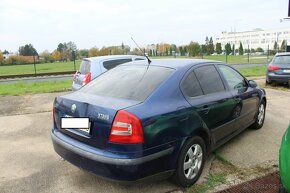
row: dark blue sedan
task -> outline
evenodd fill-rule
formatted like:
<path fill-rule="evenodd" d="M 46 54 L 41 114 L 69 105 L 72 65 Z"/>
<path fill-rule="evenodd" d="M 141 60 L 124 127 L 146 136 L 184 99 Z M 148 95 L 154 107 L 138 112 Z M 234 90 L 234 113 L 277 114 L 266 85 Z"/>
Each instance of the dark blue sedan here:
<path fill-rule="evenodd" d="M 226 142 L 250 126 L 255 129 L 261 128 L 264 124 L 266 104 L 266 95 L 264 90 L 259 88 L 254 81 L 249 81 L 234 69 L 229 66 L 216 61 L 184 59 L 173 59 L 169 60 L 153 60 L 150 65 L 145 61 L 137 61 L 124 64 L 101 75 L 78 91 L 56 98 L 53 107 L 53 127 L 51 135 L 55 151 L 66 160 L 75 165 L 105 178 L 121 181 L 134 181 L 157 175 L 172 176 L 176 183 L 182 186 L 189 186 L 195 183 L 201 174 L 207 155 L 213 150 Z"/>

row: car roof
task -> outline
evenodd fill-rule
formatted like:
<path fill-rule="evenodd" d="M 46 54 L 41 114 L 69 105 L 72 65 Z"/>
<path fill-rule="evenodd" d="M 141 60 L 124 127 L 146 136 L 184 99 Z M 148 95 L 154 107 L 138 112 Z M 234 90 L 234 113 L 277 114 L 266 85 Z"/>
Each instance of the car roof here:
<path fill-rule="evenodd" d="M 290 55 L 290 52 L 282 52 L 280 53 L 276 53 L 275 57 L 276 56 L 289 55 Z"/>
<path fill-rule="evenodd" d="M 198 59 L 152 59 L 150 65 L 151 66 L 156 66 L 167 67 L 177 69 L 185 68 L 189 68 L 195 65 L 212 63 L 218 64 L 216 63 L 223 63 L 219 61 L 210 60 Z M 141 60 L 137 61 L 135 61 L 128 63 L 122 65 L 148 65 L 148 61 L 146 60 Z"/>
<path fill-rule="evenodd" d="M 147 59 L 143 56 L 135 55 L 108 55 L 104 56 L 99 56 L 95 57 L 85 58 L 83 60 L 95 61 L 99 61 L 111 59 L 126 58 L 134 58 L 139 57 L 137 58 L 142 58 Z"/>

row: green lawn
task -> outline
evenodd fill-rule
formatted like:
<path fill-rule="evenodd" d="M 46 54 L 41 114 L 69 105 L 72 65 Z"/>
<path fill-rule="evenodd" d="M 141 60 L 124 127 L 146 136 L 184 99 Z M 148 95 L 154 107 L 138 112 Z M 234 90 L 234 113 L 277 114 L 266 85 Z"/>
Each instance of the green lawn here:
<path fill-rule="evenodd" d="M 70 80 L 63 80 L 59 81 L 47 81 L 43 82 L 25 83 L 21 82 L 13 84 L 0 84 L 0 96 L 4 96 L 11 95 L 13 96 L 27 94 L 39 93 L 56 92 L 67 91 L 71 89 L 72 81 Z"/>
<path fill-rule="evenodd" d="M 266 55 L 256 56 L 249 56 L 249 63 L 248 60 L 248 56 L 246 55 L 239 56 L 241 55 L 233 56 L 231 55 L 226 57 L 225 55 L 220 55 L 218 56 L 201 56 L 193 57 L 179 56 L 176 58 L 191 58 L 202 59 L 215 60 L 220 61 L 226 63 L 226 59 L 228 64 L 241 64 L 254 63 L 265 64 L 269 63 L 269 60 L 274 56 L 269 56 L 268 60 Z M 170 58 L 174 58 L 171 56 L 161 56 L 163 57 L 157 56 L 159 57 L 151 57 L 149 58 L 155 59 Z"/>
<path fill-rule="evenodd" d="M 256 67 L 242 68 L 237 70 L 243 74 L 243 75 L 247 77 L 254 76 L 265 76 L 266 74 L 266 68 L 268 67 L 264 66 L 258 66 L 260 67 Z"/>
<path fill-rule="evenodd" d="M 59 62 L 40 64 L 36 64 L 36 72 L 39 73 L 58 72 L 74 71 L 74 62 L 72 61 L 68 61 L 70 62 Z M 34 72 L 34 65 L 32 64 L 28 64 L 30 65 L 22 65 L 4 66 L 0 66 L 0 76 L 3 75 L 9 75 L 28 74 L 33 74 Z M 76 62 L 76 68 L 78 71 L 81 60 L 79 60 L 77 61 Z"/>
<path fill-rule="evenodd" d="M 59 72 L 74 71 L 74 62 L 70 61 L 68 62 L 58 62 L 42 64 L 36 64 L 36 72 L 38 73 Z M 33 63 L 28 65 L 24 65 L 4 66 L 0 66 L 0 76 L 7 75 L 29 74 L 34 74 L 34 67 Z M 248 60 L 247 56 L 228 56 L 227 59 L 227 63 L 230 64 L 244 64 L 248 63 Z M 250 56 L 249 63 L 259 63 L 264 64 L 268 63 L 268 61 L 267 56 Z M 206 56 L 202 57 L 194 57 L 194 58 L 199 59 L 203 58 L 204 59 L 215 60 L 219 61 L 226 62 L 226 56 Z M 155 59 L 174 58 L 171 56 L 165 56 L 159 57 L 151 57 L 149 58 Z M 76 69 L 79 69 L 79 66 L 81 62 L 81 60 L 77 60 L 79 61 L 76 61 Z M 180 56 L 176 58 L 193 58 L 193 57 Z"/>

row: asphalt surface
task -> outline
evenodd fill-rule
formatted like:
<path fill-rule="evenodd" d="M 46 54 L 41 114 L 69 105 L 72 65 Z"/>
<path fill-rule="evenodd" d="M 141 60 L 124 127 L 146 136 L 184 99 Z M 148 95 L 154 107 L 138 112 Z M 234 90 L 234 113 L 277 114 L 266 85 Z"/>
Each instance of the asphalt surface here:
<path fill-rule="evenodd" d="M 107 181 L 87 172 L 83 171 L 60 158 L 54 151 L 51 143 L 50 134 L 52 119 L 52 115 L 51 111 L 53 98 L 64 93 L 50 93 L 42 94 L 7 97 L 0 97 L 0 167 L 0 193 L 29 192 L 33 193 L 44 192 L 121 192 L 156 192 L 161 193 L 170 192 L 179 188 L 167 180 L 140 183 L 130 186 L 121 185 L 114 182 Z M 253 167 L 262 163 L 278 163 L 278 154 L 281 138 L 289 123 L 290 119 L 290 108 L 287 106 L 290 102 L 290 92 L 266 89 L 268 100 L 265 125 L 261 130 L 247 130 L 237 137 L 233 139 L 218 150 L 220 154 L 230 161 L 238 168 Z M 205 176 L 209 173 L 207 168 L 202 175 Z M 208 158 L 207 165 L 213 160 Z"/>
<path fill-rule="evenodd" d="M 19 82 L 38 82 L 47 81 L 64 80 L 71 80 L 73 79 L 73 75 L 62 75 L 60 76 L 55 76 L 37 77 L 26 78 L 10 79 L 0 79 L 0 84 L 11 84 Z M 265 66 L 265 64 L 237 64 L 233 65 L 230 65 L 237 69 L 242 68 L 254 67 L 259 66 Z"/>

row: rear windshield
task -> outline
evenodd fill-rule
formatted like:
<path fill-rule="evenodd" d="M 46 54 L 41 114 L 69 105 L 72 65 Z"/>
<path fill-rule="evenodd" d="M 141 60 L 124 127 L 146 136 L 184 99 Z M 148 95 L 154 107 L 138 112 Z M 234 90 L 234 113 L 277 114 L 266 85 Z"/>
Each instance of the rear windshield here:
<path fill-rule="evenodd" d="M 286 64 L 290 65 L 290 55 L 282 55 L 280 56 L 276 56 L 273 61 L 273 64 Z"/>
<path fill-rule="evenodd" d="M 81 89 L 80 88 L 80 92 L 90 93 L 91 94 L 110 97 L 117 98 L 121 98 L 139 101 L 144 101 L 164 80 L 168 78 L 170 74 L 174 71 L 174 69 L 162 67 L 150 66 L 147 70 L 147 66 L 120 66 L 105 73 L 98 77 L 93 81 L 89 84 Z"/>
<path fill-rule="evenodd" d="M 86 60 L 83 60 L 80 65 L 80 70 L 78 71 L 82 74 L 88 74 L 90 71 L 90 61 Z"/>

